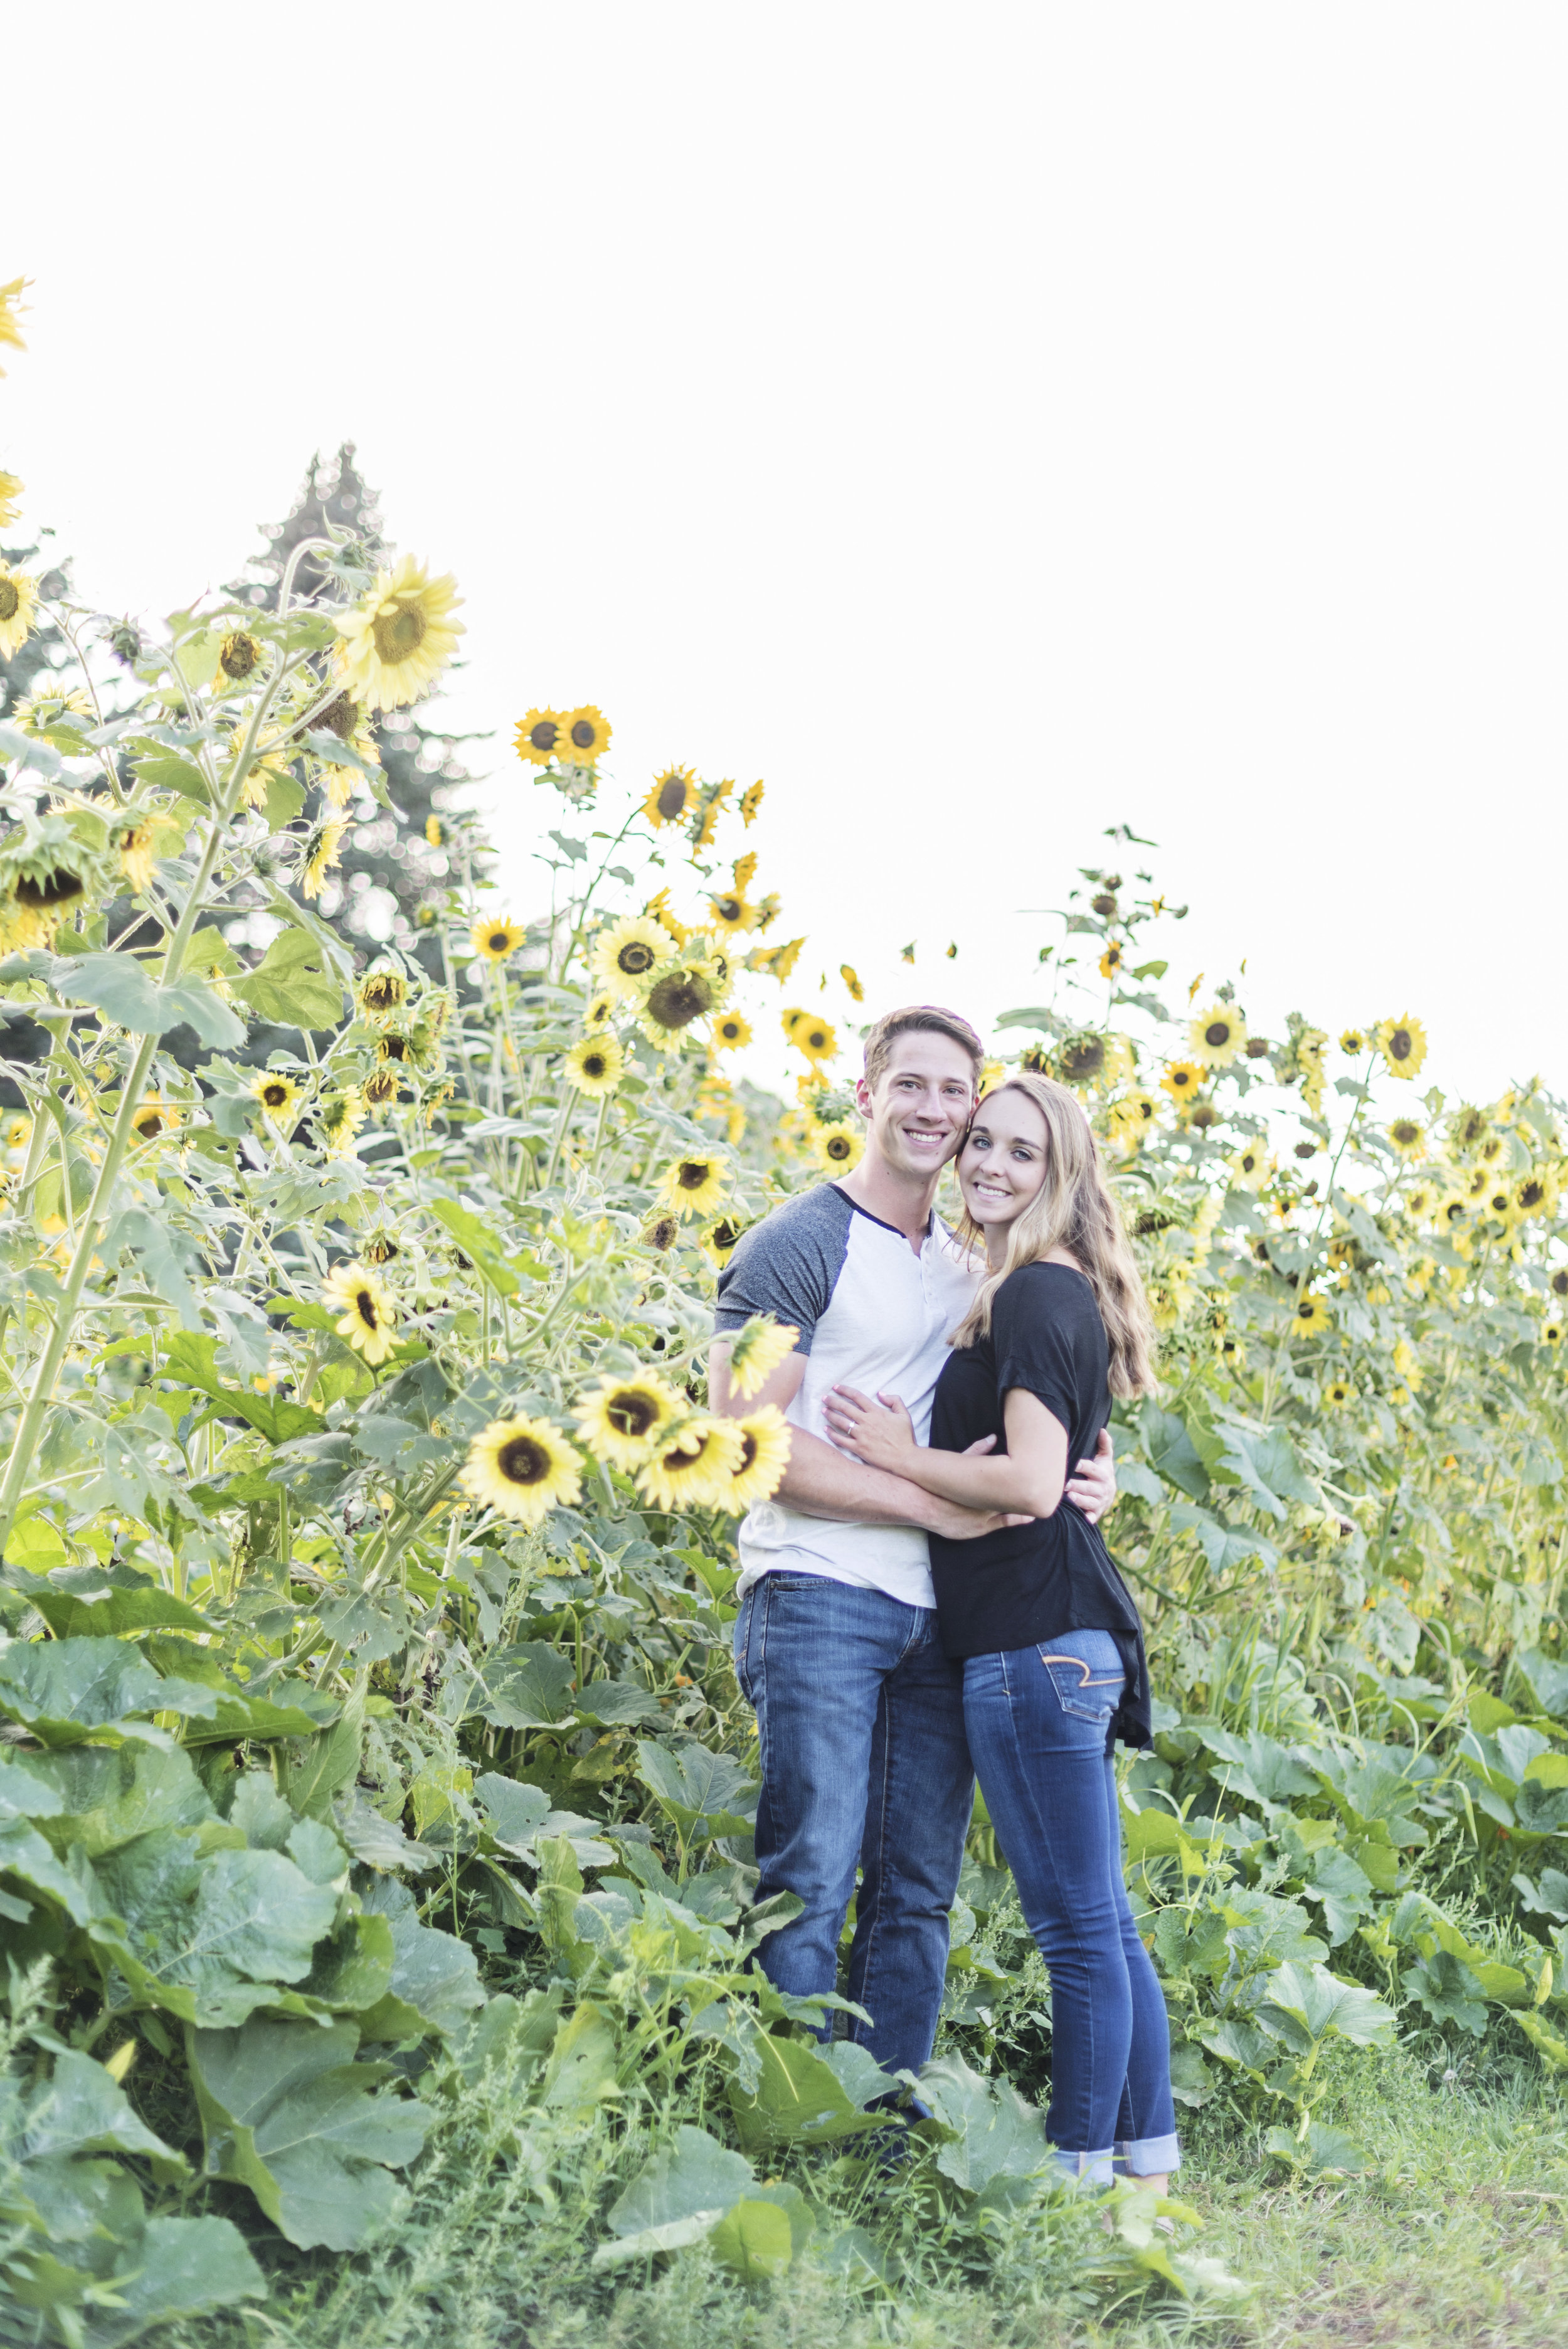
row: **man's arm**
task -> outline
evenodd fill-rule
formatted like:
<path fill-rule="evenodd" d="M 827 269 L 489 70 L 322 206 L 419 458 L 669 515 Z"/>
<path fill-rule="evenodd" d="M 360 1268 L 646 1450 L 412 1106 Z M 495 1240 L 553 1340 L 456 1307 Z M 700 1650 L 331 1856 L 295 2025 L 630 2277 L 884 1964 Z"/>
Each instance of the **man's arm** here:
<path fill-rule="evenodd" d="M 988 1507 L 967 1508 L 925 1492 L 906 1478 L 865 1466 L 809 1432 L 790 1426 L 790 1460 L 774 1497 L 803 1514 L 840 1521 L 904 1526 L 959 1539 L 970 1538 L 1022 1520 Z M 722 1416 L 740 1417 L 769 1402 L 785 1411 L 803 1383 L 808 1358 L 798 1352 L 789 1356 L 751 1398 L 742 1398 L 730 1388 L 727 1346 L 721 1338 L 713 1344 L 709 1366 L 710 1406 Z"/>

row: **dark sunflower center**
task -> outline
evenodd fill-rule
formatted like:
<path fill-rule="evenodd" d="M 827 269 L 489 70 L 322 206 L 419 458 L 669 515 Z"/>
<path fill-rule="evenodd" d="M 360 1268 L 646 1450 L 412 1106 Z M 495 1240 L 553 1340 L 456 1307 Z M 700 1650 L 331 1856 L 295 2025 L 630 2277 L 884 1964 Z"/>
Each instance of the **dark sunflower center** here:
<path fill-rule="evenodd" d="M 20 606 L 20 592 L 13 579 L 0 574 L 0 621 L 8 620 L 15 616 Z"/>
<path fill-rule="evenodd" d="M 713 1226 L 711 1237 L 715 1245 L 723 1249 L 732 1249 L 740 1236 L 738 1226 L 727 1220 Z"/>
<path fill-rule="evenodd" d="M 544 1447 L 531 1436 L 518 1435 L 511 1438 L 500 1447 L 496 1456 L 496 1466 L 500 1475 L 509 1483 L 521 1487 L 529 1487 L 544 1481 L 550 1472 L 550 1457 Z"/>
<path fill-rule="evenodd" d="M 645 940 L 634 939 L 625 943 L 618 951 L 615 958 L 617 968 L 628 977 L 640 977 L 653 966 L 655 957 L 653 949 Z"/>
<path fill-rule="evenodd" d="M 1418 1129 L 1411 1123 L 1402 1122 L 1394 1128 L 1394 1138 L 1398 1143 L 1408 1146 L 1413 1143 L 1418 1137 Z"/>
<path fill-rule="evenodd" d="M 404 983 L 400 978 L 391 973 L 373 977 L 365 982 L 363 999 L 366 1008 L 377 1010 L 385 1010 L 397 1006 L 404 998 Z"/>
<path fill-rule="evenodd" d="M 727 921 L 739 921 L 741 915 L 741 905 L 739 899 L 734 895 L 714 899 L 716 910 L 721 918 Z"/>
<path fill-rule="evenodd" d="M 1540 1204 L 1544 1195 L 1542 1186 L 1539 1183 L 1530 1182 L 1521 1186 L 1520 1196 L 1522 1205 L 1528 1208 L 1534 1207 Z"/>
<path fill-rule="evenodd" d="M 607 1072 L 608 1061 L 603 1053 L 593 1053 L 584 1056 L 580 1063 L 583 1073 L 595 1081 L 602 1079 Z"/>
<path fill-rule="evenodd" d="M 38 910 L 46 910 L 70 903 L 84 895 L 85 885 L 80 876 L 63 868 L 57 868 L 39 882 L 25 875 L 17 881 L 14 893 L 15 903 Z"/>
<path fill-rule="evenodd" d="M 385 1059 L 397 1061 L 402 1061 L 407 1059 L 408 1048 L 407 1040 L 399 1036 L 393 1035 L 386 1037 L 381 1040 L 380 1049 L 381 1056 Z"/>
<path fill-rule="evenodd" d="M 758 1456 L 758 1445 L 756 1436 L 748 1431 L 743 1433 L 740 1464 L 735 1474 L 743 1475 L 750 1468 Z"/>
<path fill-rule="evenodd" d="M 824 1032 L 820 1029 L 808 1030 L 806 1040 L 809 1048 L 814 1050 L 824 1050 L 828 1040 Z"/>
<path fill-rule="evenodd" d="M 712 988 L 698 974 L 684 972 L 657 982 L 648 999 L 648 1009 L 658 1025 L 669 1030 L 681 1030 L 712 1008 Z"/>
<path fill-rule="evenodd" d="M 701 1189 L 709 1179 L 711 1169 L 709 1162 L 682 1162 L 677 1170 L 676 1179 L 678 1187 L 686 1191 L 695 1192 Z"/>
<path fill-rule="evenodd" d="M 571 740 L 575 748 L 588 750 L 594 746 L 595 739 L 595 729 L 590 721 L 579 719 L 571 729 Z"/>
<path fill-rule="evenodd" d="M 1393 1031 L 1389 1040 L 1389 1050 L 1391 1058 L 1398 1061 L 1403 1061 L 1410 1057 L 1413 1050 L 1413 1040 L 1408 1030 L 1399 1029 Z"/>
<path fill-rule="evenodd" d="M 826 1146 L 827 1154 L 831 1160 L 841 1161 L 847 1159 L 851 1154 L 851 1147 L 848 1138 L 841 1135 L 830 1138 Z"/>
<path fill-rule="evenodd" d="M 357 719 L 357 707 L 352 697 L 346 693 L 336 697 L 319 715 L 315 722 L 318 727 L 331 732 L 346 741 L 353 735 Z"/>
<path fill-rule="evenodd" d="M 530 730 L 529 740 L 535 750 L 547 753 L 552 751 L 559 739 L 561 730 L 554 720 L 541 720 Z"/>
<path fill-rule="evenodd" d="M 271 1084 L 263 1089 L 263 1098 L 264 1105 L 271 1110 L 280 1109 L 285 1105 L 289 1098 L 289 1091 L 285 1086 L 279 1084 Z"/>
<path fill-rule="evenodd" d="M 509 948 L 511 942 L 509 933 L 503 929 L 497 929 L 490 934 L 488 941 L 490 951 L 497 954 L 504 954 Z"/>
<path fill-rule="evenodd" d="M 1071 1082 L 1098 1073 L 1104 1064 L 1105 1051 L 1103 1044 L 1096 1039 L 1075 1045 L 1064 1054 L 1063 1062 L 1064 1072 Z"/>
<path fill-rule="evenodd" d="M 220 665 L 230 678 L 238 682 L 252 674 L 259 660 L 259 648 L 254 640 L 242 634 L 226 639 L 220 653 Z"/>
<path fill-rule="evenodd" d="M 139 1116 L 135 1123 L 138 1130 L 144 1137 L 151 1138 L 162 1131 L 164 1122 L 160 1114 L 153 1111 Z"/>
<path fill-rule="evenodd" d="M 407 660 L 417 651 L 428 631 L 428 622 L 418 604 L 397 603 L 391 611 L 378 612 L 372 624 L 372 633 L 377 653 L 383 661 L 393 664 Z"/>
<path fill-rule="evenodd" d="M 1229 1040 L 1232 1032 L 1229 1024 L 1223 1021 L 1213 1021 L 1205 1030 L 1205 1042 L 1211 1048 L 1222 1048 Z"/>
<path fill-rule="evenodd" d="M 669 1248 L 678 1233 L 678 1225 L 674 1217 L 665 1217 L 657 1220 L 650 1229 L 648 1234 L 649 1243 L 661 1251 Z"/>
<path fill-rule="evenodd" d="M 367 1287 L 360 1287 L 354 1294 L 353 1309 L 366 1330 L 373 1332 L 379 1329 L 379 1318 L 374 1295 Z"/>
<path fill-rule="evenodd" d="M 619 1391 L 610 1398 L 605 1407 L 606 1416 L 612 1425 L 624 1436 L 634 1439 L 642 1439 L 656 1423 L 660 1413 L 655 1399 L 643 1391 L 630 1389 Z"/>
<path fill-rule="evenodd" d="M 659 787 L 656 805 L 661 817 L 670 822 L 683 812 L 686 800 L 687 787 L 684 779 L 679 777 L 665 778 Z"/>

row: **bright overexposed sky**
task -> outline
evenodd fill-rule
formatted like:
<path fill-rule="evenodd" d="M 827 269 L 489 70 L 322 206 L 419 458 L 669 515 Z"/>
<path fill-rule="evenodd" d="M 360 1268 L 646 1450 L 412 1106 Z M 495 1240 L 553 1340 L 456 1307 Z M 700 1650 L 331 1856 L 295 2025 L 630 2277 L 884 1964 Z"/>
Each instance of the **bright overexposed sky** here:
<path fill-rule="evenodd" d="M 857 964 L 874 1010 L 918 993 L 981 1015 L 1037 998 L 1041 918 L 1118 820 L 1159 841 L 1158 875 L 1194 909 L 1168 942 L 1172 983 L 1234 974 L 1255 1027 L 1298 1005 L 1326 1027 L 1411 1010 L 1432 1030 L 1431 1078 L 1474 1093 L 1537 1070 L 1568 1091 L 1556 978 L 1563 912 L 1568 17 L 1559 5 L 1078 5 L 801 0 L 783 10 L 685 0 L 428 6 L 280 0 L 263 11 L 84 4 L 12 12 L 0 71 L 8 169 L 0 275 L 33 277 L 27 343 L 0 386 L 0 453 L 98 606 L 160 613 L 221 583 L 290 503 L 309 454 L 353 438 L 395 540 L 459 576 L 469 630 L 449 721 L 494 730 L 492 805 L 515 911 L 538 898 L 527 850 L 562 812 L 511 758 L 511 726 L 528 705 L 598 701 L 615 727 L 612 770 L 639 786 L 668 761 L 768 785 L 759 877 L 811 939 L 800 976 Z"/>

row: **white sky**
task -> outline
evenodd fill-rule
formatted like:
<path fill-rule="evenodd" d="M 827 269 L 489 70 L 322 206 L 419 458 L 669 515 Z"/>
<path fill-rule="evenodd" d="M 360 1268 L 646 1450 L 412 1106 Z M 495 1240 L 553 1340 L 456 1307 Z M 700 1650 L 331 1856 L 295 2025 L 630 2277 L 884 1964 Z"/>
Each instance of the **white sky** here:
<path fill-rule="evenodd" d="M 1037 998 L 1038 919 L 1119 819 L 1161 842 L 1157 873 L 1194 911 L 1171 944 L 1171 983 L 1234 971 L 1255 1027 L 1298 1005 L 1327 1027 L 1412 1010 L 1432 1030 L 1434 1079 L 1475 1092 L 1537 1070 L 1568 1091 L 1555 975 L 1563 910 L 1568 20 L 1560 5 L 377 5 L 281 0 L 263 12 L 79 3 L 11 13 L 0 73 L 12 101 L 0 274 L 34 277 L 28 345 L 0 388 L 0 453 L 98 605 L 160 612 L 221 582 L 291 501 L 309 453 L 354 438 L 395 540 L 459 574 L 470 631 L 449 719 L 494 730 L 495 821 L 515 908 L 531 909 L 527 846 L 562 813 L 511 758 L 510 728 L 527 705 L 597 700 L 614 724 L 614 771 L 640 786 L 668 760 L 769 785 L 758 885 L 786 894 L 782 935 L 811 933 L 802 975 L 857 964 L 874 1009 L 925 994 L 980 1015 Z"/>

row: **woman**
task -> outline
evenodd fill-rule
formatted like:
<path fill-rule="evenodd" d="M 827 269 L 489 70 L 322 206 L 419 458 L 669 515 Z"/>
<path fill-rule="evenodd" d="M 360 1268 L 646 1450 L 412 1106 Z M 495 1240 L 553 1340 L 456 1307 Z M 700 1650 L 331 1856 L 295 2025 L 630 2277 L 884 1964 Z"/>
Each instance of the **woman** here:
<path fill-rule="evenodd" d="M 1115 2168 L 1162 2192 L 1177 2159 L 1165 2001 L 1136 1929 L 1122 1878 L 1113 1744 L 1150 1743 L 1149 1681 L 1138 1612 L 1097 1531 L 1063 1496 L 1068 1463 L 1091 1454 L 1116 1394 L 1130 1398 L 1151 1386 L 1148 1309 L 1083 1108 L 1062 1085 L 1026 1073 L 986 1094 L 957 1161 L 966 1240 L 985 1247 L 988 1268 L 935 1389 L 929 1448 L 919 1446 L 901 1400 L 836 1388 L 826 1407 L 833 1438 L 854 1456 L 954 1501 L 1021 1514 L 1029 1519 L 966 1543 L 931 1537 L 932 1567 L 944 1644 L 965 1663 L 965 1723 L 981 1787 L 1052 1982 L 1054 2072 L 1047 2132 L 1069 2174 L 1109 2182 Z"/>

